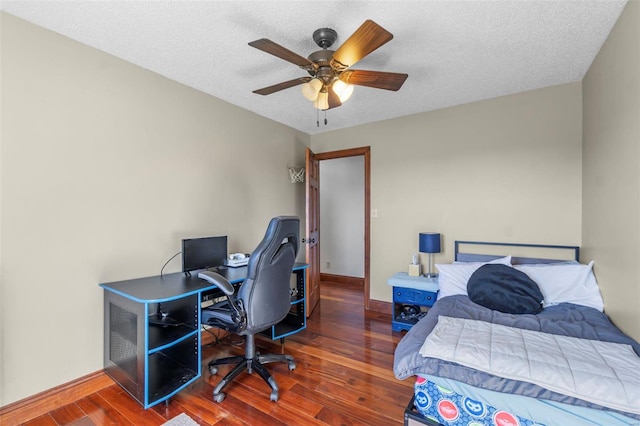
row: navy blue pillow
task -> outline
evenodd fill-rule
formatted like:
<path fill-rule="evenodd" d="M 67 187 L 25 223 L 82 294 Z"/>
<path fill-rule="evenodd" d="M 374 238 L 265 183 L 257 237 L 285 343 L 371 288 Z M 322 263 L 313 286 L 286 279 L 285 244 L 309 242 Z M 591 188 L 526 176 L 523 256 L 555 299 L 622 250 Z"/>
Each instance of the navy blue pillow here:
<path fill-rule="evenodd" d="M 536 314 L 542 311 L 543 296 L 537 284 L 526 274 L 506 265 L 498 264 L 486 264 L 477 269 L 468 280 L 467 287 L 468 296 L 473 302 L 493 310 L 514 314 Z"/>

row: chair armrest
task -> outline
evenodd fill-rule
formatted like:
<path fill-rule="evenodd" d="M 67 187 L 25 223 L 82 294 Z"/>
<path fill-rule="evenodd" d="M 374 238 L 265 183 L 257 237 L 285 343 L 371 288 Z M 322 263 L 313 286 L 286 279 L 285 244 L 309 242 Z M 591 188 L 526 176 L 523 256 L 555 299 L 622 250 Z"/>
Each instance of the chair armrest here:
<path fill-rule="evenodd" d="M 232 284 L 225 278 L 218 273 L 207 271 L 198 273 L 198 277 L 216 286 L 226 294 L 232 313 L 231 317 L 236 326 L 235 332 L 239 332 L 244 330 L 246 326 L 246 313 L 242 304 L 241 301 L 237 301 L 235 297 L 235 290 Z"/>
<path fill-rule="evenodd" d="M 219 274 L 214 272 L 208 271 L 198 272 L 198 278 L 203 279 L 212 284 L 216 286 L 221 290 L 228 296 L 234 295 L 234 288 L 232 284 L 225 278 Z"/>

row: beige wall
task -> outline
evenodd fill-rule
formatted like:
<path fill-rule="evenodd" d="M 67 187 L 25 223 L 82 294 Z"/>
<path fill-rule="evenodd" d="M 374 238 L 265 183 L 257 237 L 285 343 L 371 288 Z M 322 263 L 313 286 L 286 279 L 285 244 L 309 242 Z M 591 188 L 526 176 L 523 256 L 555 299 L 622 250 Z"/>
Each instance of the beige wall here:
<path fill-rule="evenodd" d="M 435 231 L 443 234 L 443 253 L 435 256 L 435 262 L 452 261 L 454 239 L 580 245 L 581 238 L 581 84 L 573 83 L 460 106 L 312 136 L 312 149 L 317 153 L 353 147 L 371 146 L 371 208 L 377 209 L 378 217 L 371 219 L 371 298 L 391 302 L 391 289 L 385 282 L 396 272 L 405 270 L 418 246 L 418 234 L 422 231 Z M 427 256 L 422 254 L 422 264 L 426 268 Z"/>
<path fill-rule="evenodd" d="M 308 136 L 3 13 L 1 17 L 2 44 L 1 209 L 1 359 L 0 406 L 102 369 L 103 327 L 102 282 L 159 274 L 163 263 L 179 251 L 182 237 L 228 234 L 230 251 L 249 251 L 261 240 L 270 216 L 282 214 L 304 215 L 304 186 L 290 183 L 286 164 L 303 164 Z M 180 255 L 164 269 L 169 273 L 180 269 Z"/>
<path fill-rule="evenodd" d="M 596 259 L 595 268 L 605 302 L 605 310 L 617 326 L 637 340 L 640 340 L 640 226 L 640 1 L 634 0 L 629 2 L 586 76 L 583 82 L 583 167 L 584 171 L 583 188 L 583 251 L 585 259 Z"/>

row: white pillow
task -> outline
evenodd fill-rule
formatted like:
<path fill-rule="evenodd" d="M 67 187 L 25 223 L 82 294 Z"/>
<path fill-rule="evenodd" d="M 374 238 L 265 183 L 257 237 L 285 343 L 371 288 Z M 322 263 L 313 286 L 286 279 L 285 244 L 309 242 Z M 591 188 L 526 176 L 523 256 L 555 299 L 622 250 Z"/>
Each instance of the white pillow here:
<path fill-rule="evenodd" d="M 481 266 L 487 264 L 502 264 L 511 266 L 511 255 L 506 257 L 495 259 L 489 262 L 457 262 L 449 264 L 437 264 L 435 265 L 439 272 L 438 281 L 439 289 L 438 298 L 454 295 L 467 295 L 467 283 L 472 274 Z"/>
<path fill-rule="evenodd" d="M 596 279 L 593 273 L 593 260 L 588 265 L 580 264 L 557 264 L 515 265 L 514 268 L 523 272 L 538 284 L 544 297 L 543 307 L 547 307 L 566 302 L 591 307 L 603 312 L 604 305 Z"/>

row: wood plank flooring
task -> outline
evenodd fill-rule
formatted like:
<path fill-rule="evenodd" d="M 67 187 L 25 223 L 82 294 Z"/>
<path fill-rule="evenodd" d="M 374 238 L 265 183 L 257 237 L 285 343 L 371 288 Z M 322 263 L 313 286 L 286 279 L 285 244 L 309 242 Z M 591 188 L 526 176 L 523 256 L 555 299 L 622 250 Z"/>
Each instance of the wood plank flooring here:
<path fill-rule="evenodd" d="M 217 344 L 203 349 L 203 377 L 173 398 L 168 405 L 163 403 L 146 411 L 116 384 L 25 423 L 30 426 L 41 425 L 160 425 L 181 413 L 186 413 L 200 425 L 266 425 L 347 425 L 352 426 L 399 425 L 403 424 L 403 412 L 412 394 L 412 380 L 395 380 L 392 370 L 394 348 L 403 334 L 391 331 L 391 315 L 363 311 L 363 288 L 323 282 L 321 286 L 321 302 L 308 322 L 306 330 L 286 339 L 284 351 L 294 356 L 298 368 L 290 372 L 284 363 L 267 365 L 280 387 L 280 400 L 275 403 L 269 400 L 270 389 L 257 374 L 249 375 L 244 373 L 225 389 L 226 399 L 219 404 L 212 401 L 212 389 L 231 367 L 223 366 L 217 376 L 210 376 L 206 362 L 216 357 L 243 354 L 243 347 L 236 335 Z M 280 343 L 260 337 L 255 340 L 260 353 L 281 353 Z"/>

